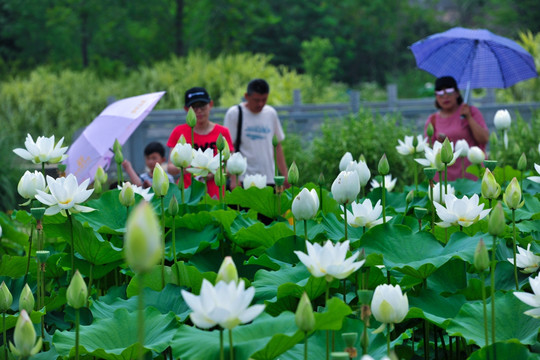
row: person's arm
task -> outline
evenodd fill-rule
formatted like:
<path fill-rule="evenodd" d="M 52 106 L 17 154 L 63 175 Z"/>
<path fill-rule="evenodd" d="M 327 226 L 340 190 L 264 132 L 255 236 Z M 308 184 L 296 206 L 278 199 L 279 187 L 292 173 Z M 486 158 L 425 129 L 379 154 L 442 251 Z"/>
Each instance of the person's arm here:
<path fill-rule="evenodd" d="M 139 176 L 134 170 L 130 161 L 126 160 L 122 161 L 122 165 L 124 169 L 130 177 L 131 183 L 137 186 L 142 186 L 142 182 Z"/>
<path fill-rule="evenodd" d="M 182 171 L 178 168 L 171 162 L 170 157 L 169 158 L 167 165 L 167 172 L 172 175 L 177 175 Z"/>
<path fill-rule="evenodd" d="M 461 110 L 461 114 L 464 115 L 468 123 L 472 135 L 476 142 L 482 145 L 487 144 L 489 137 L 489 131 L 485 128 L 480 125 L 473 117 L 471 112 L 471 108 L 466 104 L 464 104 Z"/>
<path fill-rule="evenodd" d="M 288 187 L 288 178 L 287 180 L 288 174 L 288 170 L 283 150 L 282 145 L 280 142 L 276 147 L 276 160 L 279 171 L 285 178 L 285 186 Z"/>

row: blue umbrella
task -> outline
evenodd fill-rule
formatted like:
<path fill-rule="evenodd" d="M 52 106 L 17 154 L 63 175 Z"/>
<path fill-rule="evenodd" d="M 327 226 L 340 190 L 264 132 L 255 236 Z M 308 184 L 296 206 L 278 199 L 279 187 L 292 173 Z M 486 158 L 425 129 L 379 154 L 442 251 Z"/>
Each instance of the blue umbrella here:
<path fill-rule="evenodd" d="M 507 88 L 521 81 L 538 76 L 535 66 L 533 57 L 522 47 L 514 41 L 504 37 L 496 35 L 485 29 L 469 29 L 457 27 L 444 32 L 432 35 L 413 44 L 410 48 L 415 56 L 418 67 L 438 77 L 445 76 L 451 76 L 455 78 L 460 88 Z"/>

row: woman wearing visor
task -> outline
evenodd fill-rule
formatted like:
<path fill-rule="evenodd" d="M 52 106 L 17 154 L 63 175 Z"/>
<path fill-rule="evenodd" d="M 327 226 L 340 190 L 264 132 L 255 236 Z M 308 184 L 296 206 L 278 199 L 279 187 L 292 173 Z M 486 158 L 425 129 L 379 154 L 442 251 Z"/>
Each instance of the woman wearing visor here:
<path fill-rule="evenodd" d="M 467 141 L 469 147 L 476 146 L 480 147 L 484 152 L 489 138 L 489 132 L 481 112 L 475 107 L 464 103 L 458 88 L 456 80 L 450 76 L 444 76 L 437 79 L 435 83 L 435 105 L 439 110 L 435 113 L 431 114 L 427 120 L 424 129 L 424 134 L 430 122 L 433 126 L 435 132 L 430 140 L 431 144 L 436 140 L 443 142 L 446 137 L 455 145 L 457 141 L 463 139 Z M 448 168 L 448 180 L 452 181 L 458 178 L 462 177 L 462 168 L 465 169 L 471 164 L 466 157 L 459 157 L 455 164 Z M 475 180 L 477 178 L 471 174 L 464 172 L 466 178 Z"/>

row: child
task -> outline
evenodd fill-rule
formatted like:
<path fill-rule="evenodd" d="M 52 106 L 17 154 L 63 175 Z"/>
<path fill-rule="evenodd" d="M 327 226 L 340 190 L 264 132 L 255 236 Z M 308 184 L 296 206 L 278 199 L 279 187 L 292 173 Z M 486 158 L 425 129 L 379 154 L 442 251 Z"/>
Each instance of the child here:
<path fill-rule="evenodd" d="M 160 142 L 151 142 L 144 148 L 145 164 L 148 171 L 139 175 L 134 170 L 130 161 L 124 160 L 122 164 L 125 170 L 129 176 L 132 183 L 133 184 L 147 188 L 152 186 L 152 179 L 154 168 L 158 162 L 161 166 L 166 161 L 165 154 L 165 148 Z M 173 177 L 167 173 L 170 182 L 174 182 Z M 164 170 L 166 170 L 165 166 Z"/>

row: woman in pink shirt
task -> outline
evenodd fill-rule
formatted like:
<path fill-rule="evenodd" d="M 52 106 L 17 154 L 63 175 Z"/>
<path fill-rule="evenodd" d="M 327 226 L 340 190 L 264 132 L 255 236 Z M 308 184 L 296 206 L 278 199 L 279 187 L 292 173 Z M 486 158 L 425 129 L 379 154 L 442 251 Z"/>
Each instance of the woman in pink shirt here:
<path fill-rule="evenodd" d="M 475 146 L 479 146 L 485 153 L 485 148 L 489 138 L 489 132 L 481 112 L 476 107 L 465 104 L 458 88 L 456 80 L 450 76 L 445 76 L 437 79 L 435 83 L 435 105 L 439 110 L 435 113 L 430 115 L 426 122 L 424 129 L 424 134 L 430 122 L 434 128 L 434 134 L 430 141 L 432 143 L 436 140 L 442 142 L 446 137 L 455 144 L 458 140 L 462 139 L 466 140 L 470 147 Z M 459 157 L 455 164 L 448 168 L 448 180 L 453 180 L 462 177 L 462 165 L 465 169 L 471 164 L 466 157 Z M 466 172 L 464 177 L 475 180 L 476 177 Z"/>

